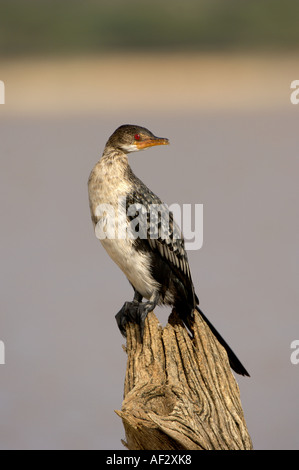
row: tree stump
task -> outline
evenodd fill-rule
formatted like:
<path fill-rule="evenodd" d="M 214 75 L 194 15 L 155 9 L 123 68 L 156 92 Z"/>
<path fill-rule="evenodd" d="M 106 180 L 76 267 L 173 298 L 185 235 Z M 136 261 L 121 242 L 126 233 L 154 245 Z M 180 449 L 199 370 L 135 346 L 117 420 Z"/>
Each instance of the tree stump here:
<path fill-rule="evenodd" d="M 140 342 L 139 327 L 134 324 L 127 325 L 127 342 L 126 351 L 128 356 L 122 410 L 116 412 L 122 419 L 126 436 L 125 446 L 131 450 L 252 450 L 252 443 L 246 425 L 240 400 L 239 388 L 230 368 L 226 352 L 216 339 L 197 311 L 195 311 L 194 338 L 190 338 L 189 334 L 174 310 L 165 328 L 162 328 L 153 312 L 148 315 L 146 322 L 143 343 Z"/>

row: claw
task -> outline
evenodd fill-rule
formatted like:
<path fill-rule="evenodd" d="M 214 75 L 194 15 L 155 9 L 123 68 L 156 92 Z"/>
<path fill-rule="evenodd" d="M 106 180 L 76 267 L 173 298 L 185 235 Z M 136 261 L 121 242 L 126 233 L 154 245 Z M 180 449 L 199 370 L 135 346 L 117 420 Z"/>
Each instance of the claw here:
<path fill-rule="evenodd" d="M 140 326 L 140 330 L 141 342 L 143 341 L 143 337 L 145 324 L 145 320 L 149 312 L 153 310 L 156 304 L 149 301 L 144 303 L 135 301 L 131 302 L 125 302 L 121 310 L 117 313 L 115 317 L 119 328 L 122 335 L 126 337 L 126 327 L 127 323 L 132 322 L 137 324 Z"/>
<path fill-rule="evenodd" d="M 131 302 L 125 302 L 123 306 L 119 312 L 115 315 L 116 321 L 121 333 L 125 338 L 126 336 L 126 327 L 127 323 L 131 322 L 138 323 L 138 318 L 137 313 L 139 304 L 135 301 Z"/>

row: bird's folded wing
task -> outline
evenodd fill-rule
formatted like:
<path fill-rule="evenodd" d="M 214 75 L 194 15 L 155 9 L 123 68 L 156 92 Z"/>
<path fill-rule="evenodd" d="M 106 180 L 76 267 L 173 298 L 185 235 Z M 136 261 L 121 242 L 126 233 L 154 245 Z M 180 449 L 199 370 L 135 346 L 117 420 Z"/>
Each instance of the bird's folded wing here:
<path fill-rule="evenodd" d="M 168 206 L 164 203 L 151 191 L 146 186 L 142 184 L 137 192 L 137 189 L 129 195 L 126 200 L 127 208 L 130 208 L 128 212 L 128 221 L 131 223 L 137 215 L 143 214 L 143 220 L 146 221 L 145 227 L 139 227 L 139 233 L 143 234 L 141 241 L 136 238 L 136 246 L 141 248 L 146 246 L 154 252 L 158 253 L 162 258 L 168 262 L 175 271 L 191 281 L 191 277 L 187 254 L 185 248 L 183 235 L 178 225 L 173 218 L 173 213 L 169 211 Z"/>

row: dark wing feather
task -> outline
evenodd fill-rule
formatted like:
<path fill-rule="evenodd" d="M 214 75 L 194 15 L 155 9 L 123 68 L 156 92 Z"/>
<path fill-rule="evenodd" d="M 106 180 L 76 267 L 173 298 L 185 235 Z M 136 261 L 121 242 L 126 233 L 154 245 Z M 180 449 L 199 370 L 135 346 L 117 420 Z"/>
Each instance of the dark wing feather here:
<path fill-rule="evenodd" d="M 162 260 L 169 266 L 173 274 L 182 285 L 186 293 L 186 297 L 194 299 L 197 304 L 197 299 L 195 295 L 186 250 L 185 251 L 184 239 L 178 224 L 174 221 L 172 212 L 168 208 L 157 196 L 135 177 L 134 191 L 128 196 L 126 201 L 127 207 L 135 205 L 137 212 L 132 211 L 128 221 L 132 221 L 142 210 L 146 213 L 147 220 L 146 229 L 141 231 L 139 226 L 139 232 L 144 234 L 143 239 L 137 238 L 135 242 L 136 249 L 151 251 Z M 162 263 L 159 263 L 159 270 L 163 269 Z M 136 184 L 136 180 L 138 180 L 138 184 Z"/>
<path fill-rule="evenodd" d="M 147 220 L 146 228 L 137 227 L 142 238 L 145 238 L 144 233 L 146 230 L 146 238 L 152 250 L 159 252 L 162 258 L 166 259 L 169 263 L 173 265 L 185 275 L 190 278 L 190 270 L 187 255 L 184 244 L 184 239 L 180 229 L 176 222 L 174 221 L 172 212 L 168 208 L 160 199 L 145 186 L 146 190 L 139 188 L 129 195 L 126 200 L 127 208 L 131 207 L 129 221 L 131 222 L 140 214 L 142 207 L 145 208 Z M 133 207 L 137 210 L 132 211 Z"/>

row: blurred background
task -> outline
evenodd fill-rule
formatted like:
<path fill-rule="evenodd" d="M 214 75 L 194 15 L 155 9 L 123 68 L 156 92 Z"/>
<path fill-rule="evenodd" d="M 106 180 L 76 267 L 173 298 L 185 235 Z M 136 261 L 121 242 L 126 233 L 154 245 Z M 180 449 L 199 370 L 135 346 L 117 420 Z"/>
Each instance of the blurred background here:
<path fill-rule="evenodd" d="M 114 316 L 132 293 L 130 285 L 96 240 L 90 220 L 86 181 L 110 134 L 121 124 L 132 123 L 148 127 L 153 133 L 170 138 L 171 146 L 133 155 L 130 159 L 134 172 L 167 203 L 202 203 L 204 207 L 204 242 L 201 250 L 188 253 L 192 274 L 202 308 L 251 372 L 251 379 L 237 377 L 247 425 L 256 449 L 299 449 L 298 417 L 299 365 L 292 365 L 290 343 L 299 337 L 298 306 L 299 302 L 298 135 L 299 107 L 290 103 L 290 83 L 299 78 L 299 5 L 292 1 L 173 0 L 140 2 L 133 0 L 68 0 L 0 0 L 0 78 L 5 84 L 5 104 L 0 106 L 0 131 L 1 295 L 0 340 L 5 342 L 6 365 L 0 366 L 0 449 L 122 449 L 123 426 L 113 409 L 121 409 L 126 358 Z M 168 309 L 155 312 L 163 324 L 167 323 Z"/>

